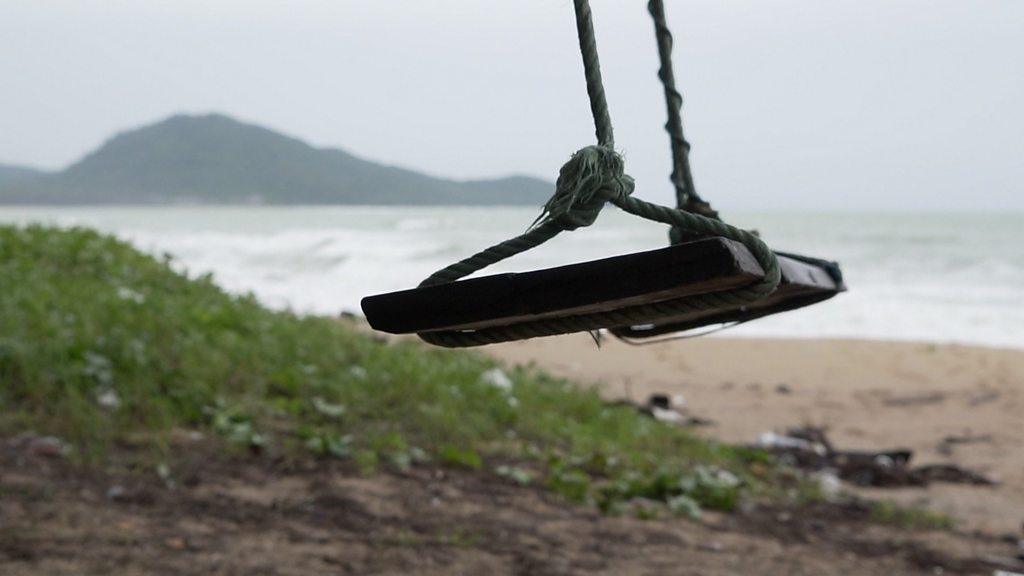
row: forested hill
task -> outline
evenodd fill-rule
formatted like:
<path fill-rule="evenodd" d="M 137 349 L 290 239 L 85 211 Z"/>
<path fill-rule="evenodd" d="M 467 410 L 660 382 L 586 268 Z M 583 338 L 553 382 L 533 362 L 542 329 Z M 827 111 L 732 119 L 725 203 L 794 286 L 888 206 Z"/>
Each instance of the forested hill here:
<path fill-rule="evenodd" d="M 532 177 L 516 176 L 487 180 L 460 181 L 429 176 L 413 171 L 364 160 L 340 149 L 314 147 L 298 139 L 219 114 L 197 116 L 176 115 L 154 124 L 118 134 L 74 164 L 59 172 L 46 172 L 0 164 L 0 204 L 327 204 L 350 205 L 542 205 L 554 189 L 552 184 Z"/>

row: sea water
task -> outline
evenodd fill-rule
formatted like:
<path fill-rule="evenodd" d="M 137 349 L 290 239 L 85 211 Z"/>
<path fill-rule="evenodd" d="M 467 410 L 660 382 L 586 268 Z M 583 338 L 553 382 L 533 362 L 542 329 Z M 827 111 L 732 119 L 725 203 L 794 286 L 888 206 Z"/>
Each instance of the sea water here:
<path fill-rule="evenodd" d="M 524 231 L 538 214 L 531 208 L 258 207 L 184 207 L 0 208 L 0 222 L 89 226 L 124 238 L 147 252 L 172 255 L 175 266 L 192 274 L 211 273 L 220 285 L 235 293 L 251 292 L 268 306 L 324 314 L 357 311 L 364 295 L 412 287 L 429 274 L 480 249 Z M 850 290 L 822 304 L 745 324 L 724 333 L 731 335 L 802 337 L 851 337 L 950 342 L 1024 348 L 1024 214 L 848 213 L 729 213 L 732 223 L 757 230 L 773 248 L 840 261 Z M 494 267 L 493 271 L 517 271 L 558 265 L 664 246 L 667 240 L 666 228 L 607 208 L 593 227 L 563 234 L 547 244 Z"/>

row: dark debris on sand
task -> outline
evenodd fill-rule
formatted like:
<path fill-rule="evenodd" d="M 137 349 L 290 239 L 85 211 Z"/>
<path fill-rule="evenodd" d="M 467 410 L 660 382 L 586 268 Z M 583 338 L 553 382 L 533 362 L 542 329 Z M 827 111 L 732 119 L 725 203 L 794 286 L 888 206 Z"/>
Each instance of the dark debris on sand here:
<path fill-rule="evenodd" d="M 960 483 L 987 486 L 996 485 L 995 481 L 978 472 L 952 464 L 933 464 L 918 466 L 911 466 L 913 451 L 906 449 L 894 449 L 875 451 L 840 450 L 833 445 L 823 428 L 806 426 L 791 428 L 783 435 L 765 434 L 758 446 L 782 458 L 794 466 L 806 471 L 833 470 L 842 479 L 860 486 L 887 487 L 926 486 L 933 482 Z"/>

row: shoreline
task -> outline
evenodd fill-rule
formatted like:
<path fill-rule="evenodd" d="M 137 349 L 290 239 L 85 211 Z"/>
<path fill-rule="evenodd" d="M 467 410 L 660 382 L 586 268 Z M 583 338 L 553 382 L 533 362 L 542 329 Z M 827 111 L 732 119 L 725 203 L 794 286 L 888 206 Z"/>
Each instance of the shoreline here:
<path fill-rule="evenodd" d="M 426 276 L 493 243 L 517 234 L 533 216 L 509 208 L 446 211 L 421 208 L 348 207 L 127 207 L 0 209 L 0 221 L 86 225 L 120 237 L 159 257 L 166 252 L 175 256 L 176 268 L 194 275 L 212 273 L 220 285 L 234 294 L 252 293 L 271 308 L 329 315 L 358 310 L 361 297 L 411 288 Z M 828 213 L 813 217 L 787 210 L 736 214 L 749 227 L 772 232 L 770 242 L 775 249 L 805 250 L 840 262 L 851 291 L 820 305 L 738 327 L 723 333 L 728 338 L 794 337 L 893 338 L 911 341 L 939 339 L 942 344 L 1024 349 L 1024 308 L 1013 305 L 1024 296 L 1024 255 L 1013 234 L 1020 228 L 1018 215 L 980 213 L 967 219 L 923 212 L 911 218 L 898 214 Z M 625 213 L 609 212 L 595 225 L 596 243 L 576 235 L 489 270 L 485 274 L 539 269 L 665 247 L 665 232 L 661 227 L 642 225 Z"/>

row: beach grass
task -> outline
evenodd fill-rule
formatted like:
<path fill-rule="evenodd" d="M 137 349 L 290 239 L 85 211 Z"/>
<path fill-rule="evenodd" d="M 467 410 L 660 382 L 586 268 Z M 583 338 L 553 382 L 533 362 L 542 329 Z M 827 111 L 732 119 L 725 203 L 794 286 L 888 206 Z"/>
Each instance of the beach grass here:
<path fill-rule="evenodd" d="M 692 514 L 688 499 L 706 507 L 731 510 L 742 492 L 752 489 L 768 468 L 762 453 L 696 438 L 683 429 L 655 421 L 626 406 L 610 405 L 595 392 L 531 368 L 506 368 L 478 353 L 430 348 L 415 341 L 384 342 L 349 321 L 266 309 L 251 296 L 228 295 L 207 276 L 190 276 L 176 270 L 170 257 L 154 258 L 117 239 L 89 230 L 2 226 L 0 238 L 0 432 L 9 435 L 28 430 L 56 436 L 73 447 L 73 456 L 87 462 L 101 460 L 115 442 L 143 437 L 153 451 L 167 450 L 169 433 L 185 429 L 223 438 L 224 449 L 314 456 L 352 461 L 367 475 L 383 467 L 407 468 L 428 463 L 494 474 L 520 484 L 540 484 L 575 501 L 596 503 L 609 512 L 637 497 L 674 504 Z"/>
<path fill-rule="evenodd" d="M 904 506 L 889 500 L 880 500 L 870 503 L 870 518 L 877 523 L 912 529 L 939 530 L 948 530 L 954 528 L 956 524 L 956 520 L 948 514 L 917 506 Z"/>

